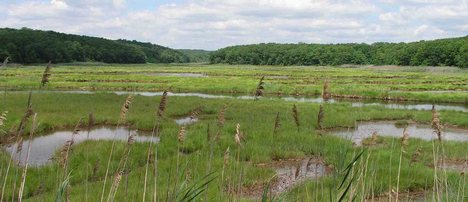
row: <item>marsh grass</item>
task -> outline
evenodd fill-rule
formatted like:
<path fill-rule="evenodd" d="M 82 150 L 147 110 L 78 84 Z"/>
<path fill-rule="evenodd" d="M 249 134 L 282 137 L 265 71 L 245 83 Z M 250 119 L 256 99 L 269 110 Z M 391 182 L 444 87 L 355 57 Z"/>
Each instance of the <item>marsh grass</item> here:
<path fill-rule="evenodd" d="M 190 151 L 179 156 L 180 168 L 179 185 L 186 184 L 174 190 L 176 164 L 179 126 L 168 119 L 159 119 L 163 133 L 161 141 L 157 146 L 148 147 L 149 143 L 136 143 L 128 155 L 126 167 L 132 171 L 128 173 L 128 182 L 124 182 L 128 171 L 122 173 L 119 184 L 128 183 L 128 194 L 121 189 L 116 189 L 114 199 L 132 198 L 143 201 L 143 185 L 145 177 L 147 182 L 146 201 L 150 198 L 161 200 L 180 198 L 187 193 L 185 188 L 191 187 L 197 180 L 205 179 L 207 164 L 211 161 L 213 171 L 221 172 L 221 177 L 208 184 L 201 183 L 207 200 L 251 200 L 238 193 L 244 188 L 268 182 L 275 174 L 274 169 L 260 169 L 254 165 L 278 159 L 297 158 L 316 155 L 321 156 L 327 164 L 333 165 L 332 174 L 317 181 L 308 181 L 285 193 L 284 198 L 289 201 L 302 199 L 336 201 L 343 196 L 343 200 L 353 199 L 360 200 L 384 194 L 389 187 L 394 188 L 398 183 L 400 192 L 417 189 L 432 190 L 434 170 L 426 165 L 432 165 L 432 142 L 409 138 L 406 150 L 409 155 L 421 149 L 418 161 L 410 164 L 411 156 L 404 154 L 399 158 L 401 147 L 394 138 L 382 138 L 381 146 L 368 148 L 352 168 L 341 189 L 333 189 L 339 186 L 348 170 L 345 169 L 361 151 L 361 147 L 354 148 L 349 141 L 333 136 L 317 136 L 315 130 L 306 130 L 296 131 L 297 127 L 294 121 L 281 121 L 281 135 L 275 136 L 275 141 L 264 141 L 271 137 L 272 119 L 279 113 L 291 113 L 291 105 L 285 102 L 275 102 L 261 99 L 254 104 L 241 100 L 230 100 L 229 109 L 224 115 L 219 141 L 214 144 L 212 161 L 208 155 L 211 151 L 207 143 L 207 123 L 219 122 L 216 113 L 222 111 L 225 100 L 205 100 L 197 98 L 187 98 L 171 97 L 171 107 L 167 107 L 165 114 L 169 117 L 179 114 L 185 114 L 196 106 L 203 105 L 209 114 L 203 115 L 198 123 L 186 127 L 187 135 L 182 146 L 184 151 Z M 44 131 L 61 126 L 72 127 L 81 116 L 80 112 L 99 108 L 95 113 L 100 123 L 118 124 L 120 118 L 116 110 L 122 106 L 120 101 L 126 97 L 107 94 L 93 95 L 35 95 L 35 111 L 43 115 L 37 131 Z M 122 156 L 125 152 L 126 144 L 115 144 L 113 152 L 121 158 L 113 158 L 110 166 L 93 166 L 94 180 L 87 182 L 85 161 L 87 152 L 98 148 L 103 151 L 110 151 L 113 141 L 87 141 L 74 146 L 69 161 L 68 185 L 74 189 L 69 195 L 71 201 L 84 201 L 86 197 L 83 193 L 88 190 L 89 201 L 99 201 L 105 173 L 109 167 L 112 174 L 116 173 Z M 337 116 L 327 116 L 323 123 L 325 127 L 352 126 L 356 120 L 389 119 L 411 119 L 427 123 L 431 122 L 431 112 L 417 111 L 391 110 L 379 107 L 357 108 L 342 104 L 329 104 L 327 108 L 327 114 L 337 114 Z M 67 178 L 63 179 L 54 176 L 58 168 L 61 174 L 63 169 L 51 166 L 29 170 L 23 196 L 29 200 L 53 200 Z M 131 113 L 126 113 L 126 122 L 134 127 L 151 131 L 155 124 L 154 107 L 154 98 L 136 96 L 132 102 Z M 20 120 L 24 108 L 22 104 L 28 99 L 25 95 L 9 95 L 4 105 L 10 112 L 6 126 L 12 126 L 11 120 Z M 445 153 L 450 159 L 466 158 L 466 143 L 444 142 Z M 301 122 L 315 124 L 318 104 L 297 103 L 297 107 L 301 109 Z M 440 118 L 446 123 L 468 126 L 465 114 L 440 111 Z M 464 189 L 460 174 L 447 171 L 447 181 L 440 184 L 453 190 Z M 89 163 L 107 159 L 109 152 L 89 152 Z M 240 147 L 236 144 L 237 123 L 241 126 L 238 132 L 248 134 Z M 5 173 L 8 160 L 7 155 L 0 155 L 3 171 Z M 32 194 L 39 186 L 44 180 L 44 191 L 39 195 Z M 228 147 L 234 153 L 232 161 L 226 151 Z M 10 201 L 12 194 L 10 189 L 5 196 Z M 111 175 L 111 184 L 115 183 L 116 175 Z M 437 177 L 445 178 L 443 173 L 439 171 Z M 167 187 L 172 191 L 166 198 Z M 396 181 L 399 168 L 400 182 Z M 93 103 L 94 107 L 89 107 L 86 103 Z M 12 179 L 8 181 L 8 185 L 13 185 Z M 63 199 L 67 189 L 63 189 Z M 9 174 L 11 179 L 14 174 Z"/>

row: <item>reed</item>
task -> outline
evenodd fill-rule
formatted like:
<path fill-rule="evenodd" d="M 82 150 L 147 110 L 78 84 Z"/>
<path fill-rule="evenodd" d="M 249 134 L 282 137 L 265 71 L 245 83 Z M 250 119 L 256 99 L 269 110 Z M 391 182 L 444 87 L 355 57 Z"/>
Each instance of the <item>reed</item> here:
<path fill-rule="evenodd" d="M 273 134 L 275 136 L 278 132 L 281 126 L 280 117 L 280 112 L 277 112 L 275 119 Z"/>
<path fill-rule="evenodd" d="M 219 111 L 217 117 L 217 130 L 214 138 L 216 142 L 219 142 L 221 137 L 221 134 L 225 124 L 226 120 L 225 114 L 227 109 L 227 105 L 225 104 L 223 104 L 223 105 Z"/>
<path fill-rule="evenodd" d="M 87 202 L 88 200 L 88 190 L 89 172 L 90 167 L 89 158 L 89 151 L 87 151 L 86 154 L 86 179 L 85 184 L 86 182 L 85 189 L 85 201 Z M 87 139 L 89 139 L 89 136 L 91 131 L 95 124 L 95 118 L 93 113 L 92 112 L 88 114 L 87 134 Z"/>
<path fill-rule="evenodd" d="M 319 130 L 322 130 L 323 129 L 323 125 L 324 113 L 325 115 L 323 105 L 320 105 L 318 114 L 317 119 L 317 126 Z"/>
<path fill-rule="evenodd" d="M 145 167 L 144 185 L 143 190 L 143 201 L 147 200 L 146 199 L 147 186 L 149 170 L 149 166 L 154 157 L 154 168 L 153 172 L 154 176 L 154 184 L 153 197 L 153 201 L 157 201 L 157 147 L 155 147 L 153 151 L 153 142 L 150 142 L 147 152 L 147 157 Z M 162 95 L 157 109 L 151 135 L 152 139 L 156 134 L 156 136 L 160 136 L 160 124 L 161 120 L 164 116 L 164 113 L 166 109 L 168 100 L 168 92 L 169 91 L 165 90 Z M 154 156 L 152 156 L 152 155 L 154 152 Z"/>
<path fill-rule="evenodd" d="M 22 201 L 24 189 L 26 181 L 27 174 L 29 163 L 29 158 L 31 150 L 31 144 L 32 138 L 37 127 L 37 114 L 36 112 L 33 116 L 31 128 L 29 137 L 29 141 L 26 155 L 25 160 L 25 164 L 23 168 L 22 176 L 21 177 L 21 182 L 20 187 L 18 193 L 18 201 L 20 202 Z"/>
<path fill-rule="evenodd" d="M 442 140 L 442 126 L 440 122 L 440 116 L 436 109 L 434 105 L 432 107 L 432 117 L 431 124 L 435 134 L 437 135 L 439 142 L 443 141 Z"/>
<path fill-rule="evenodd" d="M 121 158 L 115 174 L 114 175 L 114 179 L 112 183 L 111 188 L 108 195 L 107 201 L 114 201 L 116 195 L 118 191 L 118 188 L 120 184 L 122 176 L 126 167 L 131 149 L 135 141 L 134 138 L 135 134 L 134 133 L 130 133 L 127 139 L 127 142 L 124 151 L 124 153 Z"/>
<path fill-rule="evenodd" d="M 51 75 L 51 67 L 52 61 L 49 61 L 43 73 L 41 82 L 41 86 L 45 86 L 48 82 L 49 84 L 49 79 Z"/>
<path fill-rule="evenodd" d="M 328 100 L 331 98 L 330 88 L 329 84 L 329 80 L 327 78 L 324 82 L 322 90 L 322 96 L 323 100 L 327 101 Z"/>
<path fill-rule="evenodd" d="M 254 96 L 254 100 L 258 100 L 258 96 L 259 97 L 263 96 L 264 92 L 264 83 L 265 85 L 264 80 L 263 82 L 265 76 L 262 76 L 256 88 Z"/>
<path fill-rule="evenodd" d="M 27 105 L 26 110 L 22 117 L 19 125 L 16 131 L 15 140 L 17 147 L 17 148 L 16 152 L 21 154 L 20 155 L 21 157 L 22 145 L 23 140 L 22 135 L 25 126 L 29 119 L 33 114 L 32 103 L 32 91 L 30 91 L 28 97 Z M 0 202 L 4 200 L 3 199 L 10 169 L 13 161 L 13 155 L 11 155 L 7 166 L 4 181 L 2 186 L 2 190 L 0 198 Z M 13 190 L 15 190 L 16 186 L 16 182 L 15 182 Z"/>
<path fill-rule="evenodd" d="M 168 92 L 169 91 L 165 90 L 162 95 L 160 103 L 158 108 L 157 115 L 159 117 L 163 117 L 164 115 L 165 110 L 166 108 L 168 96 Z"/>
<path fill-rule="evenodd" d="M 399 188 L 400 184 L 401 168 L 402 159 L 403 153 L 406 153 L 406 150 L 408 146 L 409 134 L 407 131 L 407 128 L 404 128 L 402 137 L 401 138 L 401 143 L 400 152 L 398 169 L 397 178 L 396 195 L 396 196 L 395 200 L 398 201 L 399 199 Z"/>
<path fill-rule="evenodd" d="M 106 191 L 107 180 L 109 173 L 112 158 L 115 146 L 115 137 L 112 142 L 111 151 L 110 151 L 107 163 L 106 170 L 104 178 L 103 187 L 101 193 L 101 197 L 100 201 L 102 202 L 104 199 L 104 195 Z M 128 95 L 124 103 L 121 108 L 120 113 L 118 124 L 118 125 L 123 124 L 124 124 L 126 120 L 126 116 L 129 110 L 133 99 L 132 95 Z"/>
<path fill-rule="evenodd" d="M 299 114 L 298 109 L 296 105 L 297 104 L 294 104 L 292 110 L 292 115 L 294 119 L 295 125 L 296 123 L 297 131 L 301 130 L 300 129 L 300 125 Z"/>

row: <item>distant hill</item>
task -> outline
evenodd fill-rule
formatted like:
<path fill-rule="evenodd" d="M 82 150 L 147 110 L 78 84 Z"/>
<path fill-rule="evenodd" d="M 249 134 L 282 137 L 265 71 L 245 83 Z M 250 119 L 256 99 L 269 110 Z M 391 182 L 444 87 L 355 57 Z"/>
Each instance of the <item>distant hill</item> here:
<path fill-rule="evenodd" d="M 28 29 L 29 28 L 18 29 L 0 28 L 0 62 L 9 57 L 11 62 L 28 64 L 33 63 L 43 63 L 51 60 L 56 63 L 93 61 L 97 62 L 114 63 L 183 63 L 190 62 L 190 58 L 183 53 L 169 48 L 149 43 L 144 43 L 135 41 L 121 40 L 111 40 L 102 38 L 76 35 L 60 33 L 52 31 L 44 31 Z"/>
<path fill-rule="evenodd" d="M 190 62 L 195 63 L 209 63 L 210 61 L 210 55 L 212 51 L 201 50 L 197 49 L 176 49 L 179 51 L 183 53 L 187 56 L 189 57 Z"/>
<path fill-rule="evenodd" d="M 210 55 L 210 63 L 244 64 L 261 65 L 326 65 L 361 64 L 384 65 L 421 66 L 456 66 L 468 68 L 468 36 L 463 37 L 404 43 L 385 43 L 363 44 L 299 44 L 281 44 L 271 43 L 265 44 L 243 45 L 233 46 L 217 50 Z"/>

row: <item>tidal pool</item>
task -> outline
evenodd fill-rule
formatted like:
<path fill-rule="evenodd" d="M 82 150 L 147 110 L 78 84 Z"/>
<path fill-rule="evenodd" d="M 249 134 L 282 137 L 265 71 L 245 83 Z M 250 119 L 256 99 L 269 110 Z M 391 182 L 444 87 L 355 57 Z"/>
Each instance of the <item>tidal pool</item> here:
<path fill-rule="evenodd" d="M 329 133 L 343 137 L 351 140 L 359 146 L 365 138 L 370 138 L 375 131 L 379 136 L 402 137 L 404 128 L 402 127 L 397 127 L 394 121 L 377 121 L 375 122 L 358 122 L 355 128 L 345 129 L 341 129 L 329 131 Z M 434 132 L 430 125 L 422 124 L 411 123 L 407 126 L 407 130 L 410 138 L 417 138 L 425 140 L 431 140 L 439 138 Z M 444 128 L 442 134 L 442 139 L 448 141 L 456 141 L 463 142 L 468 141 L 468 129 L 448 128 Z"/>
<path fill-rule="evenodd" d="M 59 131 L 46 135 L 34 137 L 31 141 L 24 139 L 22 149 L 21 153 L 16 153 L 18 145 L 16 143 L 5 148 L 21 166 L 25 164 L 25 162 L 29 143 L 32 149 L 29 156 L 29 165 L 36 166 L 40 166 L 49 163 L 54 155 L 67 141 L 71 139 L 72 135 L 72 131 Z M 100 127 L 90 131 L 89 137 L 87 131 L 81 131 L 76 135 L 74 137 L 74 146 L 86 140 L 110 140 L 127 141 L 129 133 L 135 134 L 135 142 L 159 142 L 159 138 L 155 137 L 139 135 L 140 133 L 135 130 L 131 130 L 121 127 L 117 128 L 107 127 Z"/>

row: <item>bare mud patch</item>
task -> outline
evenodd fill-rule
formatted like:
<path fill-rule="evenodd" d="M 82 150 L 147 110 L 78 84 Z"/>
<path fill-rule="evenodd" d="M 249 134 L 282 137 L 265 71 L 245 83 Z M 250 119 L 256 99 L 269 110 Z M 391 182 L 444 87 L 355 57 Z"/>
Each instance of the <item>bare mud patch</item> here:
<path fill-rule="evenodd" d="M 321 159 L 316 157 L 309 157 L 311 158 L 292 159 L 288 159 L 276 161 L 268 163 L 257 164 L 257 167 L 261 167 L 274 169 L 276 172 L 276 174 L 269 186 L 269 194 L 274 195 L 278 195 L 287 191 L 304 182 L 308 180 L 315 180 L 330 174 L 332 170 L 333 170 L 331 166 L 327 166 L 325 162 Z M 261 197 L 263 193 L 265 185 L 255 185 L 250 187 L 243 187 L 241 191 L 242 191 L 242 195 L 257 198 Z"/>

